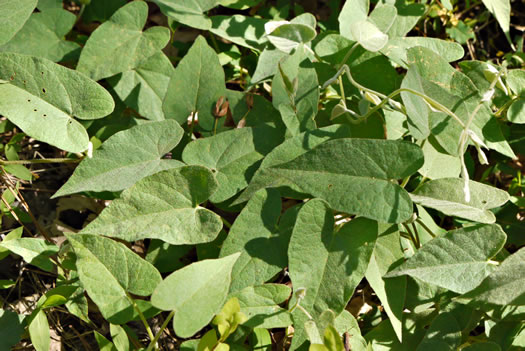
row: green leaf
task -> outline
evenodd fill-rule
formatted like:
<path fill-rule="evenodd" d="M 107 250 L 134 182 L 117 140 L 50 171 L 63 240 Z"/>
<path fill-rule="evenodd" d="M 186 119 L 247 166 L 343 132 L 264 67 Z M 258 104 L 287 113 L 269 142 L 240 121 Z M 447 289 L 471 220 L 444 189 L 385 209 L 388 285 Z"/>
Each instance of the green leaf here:
<path fill-rule="evenodd" d="M 92 158 L 87 158 L 82 161 L 68 180 L 52 197 L 56 197 L 86 191 L 120 191 L 128 188 L 143 178 L 161 171 L 182 166 L 181 162 L 169 159 L 162 159 L 163 155 L 172 150 L 179 142 L 184 132 L 177 122 L 170 120 L 155 122 L 145 123 L 117 133 L 104 142 L 101 147 L 94 151 Z"/>
<path fill-rule="evenodd" d="M 262 1 L 260 0 L 220 0 L 220 5 L 223 6 L 236 9 L 242 9 L 242 10 L 255 6 Z"/>
<path fill-rule="evenodd" d="M 306 289 L 306 294 L 300 305 L 316 319 L 327 309 L 332 310 L 336 315 L 342 312 L 353 294 L 354 290 L 364 276 L 374 247 L 378 232 L 377 222 L 363 218 L 356 218 L 344 225 L 339 231 L 334 233 L 334 222 L 333 213 L 323 200 L 315 199 L 306 203 L 299 212 L 292 234 L 288 250 L 289 270 L 290 277 L 295 291 L 301 288 Z M 307 319 L 306 315 L 300 310 L 296 309 L 293 314 L 295 333 L 292 343 L 292 347 L 300 345 L 305 341 L 301 326 Z M 294 305 L 296 298 L 295 295 L 290 302 L 290 306 Z"/>
<path fill-rule="evenodd" d="M 408 63 L 413 66 L 414 74 L 419 74 L 419 79 L 422 89 L 418 89 L 417 85 L 412 87 L 434 99 L 455 113 L 465 124 L 482 99 L 482 94 L 468 76 L 452 67 L 442 56 L 429 49 L 422 47 L 414 47 L 407 50 Z M 478 111 L 469 128 L 478 135 L 489 148 L 497 151 L 509 157 L 514 158 L 514 153 L 503 135 L 496 119 L 492 117 L 491 111 L 485 103 Z M 451 155 L 458 155 L 458 141 L 463 129 L 456 120 L 442 113 L 433 113 L 428 115 L 432 133 L 440 145 Z M 408 93 L 401 93 L 404 102 Z M 417 120 L 413 112 L 411 117 L 413 121 Z M 428 106 L 419 113 L 426 113 Z M 422 99 L 412 95 L 411 99 Z"/>
<path fill-rule="evenodd" d="M 53 271 L 54 265 L 48 257 L 58 253 L 59 249 L 56 245 L 48 243 L 46 240 L 34 238 L 19 238 L 0 242 L 0 247 L 8 250 L 22 257 L 26 262 L 36 266 L 46 271 Z"/>
<path fill-rule="evenodd" d="M 264 19 L 253 17 L 247 17 L 236 13 L 235 15 L 227 16 L 220 15 L 211 17 L 212 26 L 209 30 L 213 33 L 238 45 L 260 51 L 262 50 L 264 45 L 268 40 L 265 36 L 264 25 L 269 21 Z"/>
<path fill-rule="evenodd" d="M 296 157 L 293 153 L 287 154 L 286 150 L 281 149 L 281 157 L 286 162 L 273 164 L 258 171 L 246 192 L 252 195 L 254 190 L 266 187 L 279 187 L 281 194 L 300 198 L 308 194 L 321 198 L 328 202 L 333 209 L 348 213 L 360 215 L 385 222 L 396 223 L 406 221 L 412 214 L 412 203 L 408 195 L 402 188 L 388 180 L 407 177 L 419 169 L 423 163 L 423 156 L 420 148 L 413 144 L 399 141 L 364 139 L 336 139 L 327 141 Z M 290 161 L 286 160 L 287 156 L 293 159 Z"/>
<path fill-rule="evenodd" d="M 209 30 L 211 27 L 211 21 L 204 13 L 220 4 L 221 0 L 148 0 L 155 3 L 156 3 L 164 14 L 170 18 L 185 25 L 202 30 Z"/>
<path fill-rule="evenodd" d="M 443 312 L 436 317 L 428 329 L 426 334 L 421 343 L 418 347 L 416 351 L 437 350 L 457 350 L 457 348 L 461 342 L 461 330 L 456 320 L 451 313 Z"/>
<path fill-rule="evenodd" d="M 464 188 L 464 180 L 460 178 L 441 178 L 424 183 L 420 188 L 410 195 L 413 201 L 423 206 L 435 209 L 447 215 L 454 216 L 488 224 L 495 222 L 495 215 L 489 210 L 506 204 L 510 197 L 507 192 L 494 187 L 473 181 L 469 181 L 469 185 L 471 192 L 471 198 L 469 202 L 465 202 Z"/>
<path fill-rule="evenodd" d="M 129 249 L 123 244 L 102 236 L 87 234 L 66 234 L 67 239 L 72 245 L 77 258 L 76 265 L 81 282 L 90 297 L 98 307 L 105 319 L 114 324 L 122 324 L 133 318 L 133 308 L 128 293 L 143 296 L 149 296 L 161 281 L 161 276 L 154 266 Z"/>
<path fill-rule="evenodd" d="M 466 293 L 479 285 L 492 270 L 491 259 L 502 249 L 506 239 L 506 235 L 498 225 L 478 225 L 457 229 L 437 237 L 427 243 L 405 262 L 387 274 L 386 277 L 394 277 L 404 275 L 409 275 L 428 283 L 436 285 L 460 294 Z"/>
<path fill-rule="evenodd" d="M 420 174 L 429 179 L 433 179 L 453 177 L 458 177 L 461 171 L 461 163 L 460 159 L 442 152 L 434 146 L 430 140 L 428 140 L 423 144 L 422 148 L 424 155 L 424 164 L 419 170 Z"/>
<path fill-rule="evenodd" d="M 135 349 L 125 330 L 122 326 L 118 325 L 110 324 L 110 329 L 111 337 L 116 349 L 119 351 L 131 351 Z"/>
<path fill-rule="evenodd" d="M 95 339 L 97 342 L 100 351 L 117 351 L 115 345 L 101 334 L 99 333 L 95 330 L 94 333 Z"/>
<path fill-rule="evenodd" d="M 24 330 L 20 316 L 13 312 L 6 310 L 0 308 L 0 348 L 3 350 L 11 350 L 11 347 L 18 343 Z"/>
<path fill-rule="evenodd" d="M 169 28 L 163 27 L 151 27 L 142 33 L 142 29 L 146 23 L 148 12 L 148 5 L 142 1 L 134 1 L 122 7 L 112 15 L 110 19 L 98 27 L 90 36 L 83 49 L 76 69 L 84 73 L 94 80 L 100 80 L 138 67 L 164 47 L 168 43 L 170 36 Z"/>
<path fill-rule="evenodd" d="M 395 0 L 391 1 L 384 1 L 387 3 L 391 3 L 396 7 L 397 11 L 397 15 L 394 21 L 387 34 L 391 38 L 401 37 L 405 37 L 413 28 L 417 23 L 421 17 L 425 12 L 426 6 L 421 3 L 409 3 L 404 0 Z"/>
<path fill-rule="evenodd" d="M 330 325 L 325 329 L 323 339 L 324 344 L 327 348 L 330 351 L 344 351 L 345 349 L 343 342 L 341 337 L 337 331 L 333 326 Z"/>
<path fill-rule="evenodd" d="M 315 29 L 316 25 L 316 20 L 314 16 L 308 13 L 303 16 L 310 16 L 310 20 L 302 19 L 303 23 L 296 23 L 290 22 L 281 24 L 276 27 L 267 25 L 267 38 L 277 49 L 289 54 L 292 50 L 296 49 L 299 45 L 308 43 L 314 39 L 317 33 Z M 275 29 L 268 31 L 271 28 Z"/>
<path fill-rule="evenodd" d="M 194 350 L 199 351 L 212 351 L 217 344 L 218 342 L 217 335 L 215 331 L 216 330 L 210 330 L 204 334 L 200 340 L 196 340 L 198 341 L 197 349 L 196 347 Z"/>
<path fill-rule="evenodd" d="M 74 42 L 64 40 L 65 35 L 70 32 L 76 20 L 76 16 L 71 12 L 61 9 L 53 9 L 37 13 L 33 13 L 29 18 L 22 29 L 8 42 L 0 47 L 0 51 L 31 55 L 57 62 L 61 61 L 68 58 L 76 52 L 80 50 L 80 45 Z"/>
<path fill-rule="evenodd" d="M 315 124 L 314 119 L 317 114 L 319 99 L 319 84 L 316 72 L 310 60 L 308 59 L 305 47 L 302 46 L 297 49 L 295 53 L 279 63 L 279 70 L 272 82 L 272 102 L 274 107 L 281 112 L 284 123 L 294 136 L 307 130 L 315 129 Z M 286 111 L 291 111 L 291 119 L 287 118 L 282 109 L 282 105 L 286 106 Z M 297 89 L 289 87 L 295 79 Z"/>
<path fill-rule="evenodd" d="M 9 250 L 1 245 L 3 243 L 7 243 L 7 240 L 8 241 L 21 238 L 21 237 L 23 233 L 23 227 L 18 227 L 18 228 L 11 230 L 3 239 L 0 243 L 0 261 L 9 255 Z"/>
<path fill-rule="evenodd" d="M 525 98 L 517 98 L 511 105 L 508 110 L 507 114 L 507 118 L 510 122 L 518 124 L 525 124 Z"/>
<path fill-rule="evenodd" d="M 344 3 L 344 5 L 338 17 L 339 23 L 339 28 L 340 34 L 348 39 L 356 41 L 357 39 L 352 35 L 354 34 L 351 29 L 353 24 L 363 21 L 367 19 L 370 6 L 369 0 L 349 0 Z"/>
<path fill-rule="evenodd" d="M 221 133 L 211 137 L 198 139 L 188 144 L 182 153 L 182 160 L 189 165 L 201 165 L 212 169 L 218 182 L 218 188 L 210 198 L 211 202 L 222 202 L 230 198 L 246 187 L 264 156 L 282 142 L 284 138 L 283 131 L 267 124 L 252 128 L 248 127 L 235 129 Z"/>
<path fill-rule="evenodd" d="M 160 239 L 173 245 L 202 243 L 212 241 L 218 234 L 222 227 L 222 221 L 218 215 L 207 209 L 198 205 L 207 200 L 217 187 L 217 183 L 213 174 L 209 169 L 199 166 L 185 166 L 160 172 L 142 179 L 130 188 L 124 191 L 119 199 L 115 200 L 93 221 L 82 231 L 86 233 L 98 233 L 128 241 L 132 241 L 147 238 Z"/>
<path fill-rule="evenodd" d="M 388 40 L 388 36 L 379 30 L 375 24 L 367 20 L 363 20 L 352 24 L 350 27 L 350 30 L 354 39 L 362 46 L 367 50 L 372 52 L 376 52 L 380 50 L 387 44 Z"/>
<path fill-rule="evenodd" d="M 0 0 L 0 45 L 7 42 L 21 29 L 32 13 L 37 4 L 37 0 L 25 0 L 14 2 L 11 0 Z"/>
<path fill-rule="evenodd" d="M 495 17 L 503 31 L 508 37 L 510 28 L 510 23 L 511 7 L 510 0 L 482 0 L 483 3 L 487 8 Z"/>
<path fill-rule="evenodd" d="M 11 53 L 0 53 L 0 79 L 9 82 L 0 85 L 0 93 L 3 97 L 0 101 L 0 113 L 23 130 L 28 135 L 34 138 L 70 152 L 80 152 L 86 150 L 88 146 L 88 135 L 83 126 L 72 117 L 83 119 L 94 119 L 104 117 L 113 111 L 114 103 L 109 93 L 99 85 L 82 74 L 44 59 Z"/>
<path fill-rule="evenodd" d="M 270 78 L 277 72 L 278 68 L 278 64 L 281 59 L 288 56 L 287 54 L 270 45 L 269 44 L 262 52 L 259 56 L 257 63 L 256 69 L 252 76 L 251 84 L 255 84 L 262 81 Z"/>
<path fill-rule="evenodd" d="M 159 284 L 152 296 L 151 301 L 154 306 L 163 310 L 174 310 L 173 328 L 178 336 L 184 338 L 189 338 L 209 323 L 215 314 L 220 311 L 226 299 L 231 281 L 232 268 L 240 254 L 238 253 L 220 259 L 204 260 L 191 264 L 171 274 Z"/>
<path fill-rule="evenodd" d="M 191 114 L 198 114 L 198 121 L 199 125 L 206 130 L 212 130 L 215 118 L 212 112 L 218 100 L 221 96 L 225 96 L 225 78 L 223 69 L 216 53 L 206 42 L 203 36 L 199 36 L 183 59 L 178 64 L 168 86 L 168 90 L 163 105 L 164 114 L 169 118 L 173 118 L 181 124 L 186 123 Z"/>
<path fill-rule="evenodd" d="M 89 4 L 86 5 L 84 11 L 82 15 L 82 22 L 87 23 L 94 22 L 98 22 L 102 23 L 109 19 L 118 9 L 126 4 L 127 0 L 89 0 Z M 60 7 L 62 7 L 62 0 L 57 0 L 60 1 Z"/>
<path fill-rule="evenodd" d="M 4 289 L 8 289 L 16 285 L 16 282 L 12 280 L 2 280 L 4 279 L 0 280 L 0 290 Z"/>
<path fill-rule="evenodd" d="M 42 309 L 47 308 L 58 306 L 65 304 L 76 291 L 78 288 L 78 286 L 72 285 L 61 285 L 47 291 L 42 297 L 38 300 L 37 307 Z"/>
<path fill-rule="evenodd" d="M 462 349 L 462 351 L 501 351 L 501 349 L 498 344 L 491 342 L 479 342 L 472 344 Z"/>
<path fill-rule="evenodd" d="M 274 189 L 265 189 L 256 193 L 244 208 L 233 224 L 225 241 L 222 246 L 220 257 L 224 257 L 237 252 L 241 253 L 232 271 L 232 277 L 231 292 L 237 291 L 249 286 L 261 284 L 270 279 L 286 266 L 286 248 L 281 247 L 278 236 L 277 223 L 281 213 L 281 199 L 278 191 Z M 272 250 L 267 249 L 272 246 Z"/>
<path fill-rule="evenodd" d="M 268 330 L 263 328 L 254 328 L 253 332 L 250 336 L 250 343 L 253 349 L 259 351 L 272 351 L 272 338 Z"/>
<path fill-rule="evenodd" d="M 395 21 L 397 14 L 397 9 L 395 6 L 388 4 L 378 4 L 373 10 L 370 14 L 368 20 L 376 26 L 382 33 L 387 33 Z"/>
<path fill-rule="evenodd" d="M 380 233 L 377 239 L 365 276 L 368 282 L 381 302 L 399 341 L 402 342 L 402 322 L 405 298 L 406 286 L 406 277 L 401 277 L 386 279 L 382 278 L 392 265 L 396 264 L 403 260 L 404 256 L 400 243 L 400 235 L 396 225 L 390 226 L 380 225 L 379 230 Z"/>
<path fill-rule="evenodd" d="M 512 69 L 514 70 L 509 70 L 507 75 L 506 77 L 506 81 L 508 85 L 515 94 L 522 96 L 525 94 L 525 70 L 521 69 Z"/>
<path fill-rule="evenodd" d="M 452 62 L 460 59 L 464 56 L 464 52 L 463 48 L 460 44 L 435 38 L 421 37 L 404 37 L 400 38 L 391 38 L 385 46 L 381 50 L 382 53 L 396 63 L 406 68 L 408 66 L 407 49 L 418 46 L 427 48 L 433 51 L 442 57 L 442 59 L 448 62 Z"/>
<path fill-rule="evenodd" d="M 167 91 L 169 82 L 174 70 L 172 63 L 164 53 L 158 52 L 143 62 L 139 66 L 108 79 L 109 83 L 119 97 L 128 107 L 132 108 L 141 115 L 151 120 L 158 121 L 165 119 L 162 107 L 163 101 Z"/>
<path fill-rule="evenodd" d="M 51 342 L 49 325 L 47 317 L 44 311 L 40 309 L 36 309 L 32 314 L 29 319 L 28 325 L 28 329 L 31 341 L 36 351 L 49 351 Z"/>
<path fill-rule="evenodd" d="M 242 324 L 251 328 L 264 328 L 268 329 L 275 328 L 284 328 L 292 325 L 291 314 L 285 309 L 278 306 L 287 300 L 290 296 L 291 290 L 288 286 L 281 284 L 265 284 L 263 285 L 249 286 L 241 290 L 231 293 L 228 297 L 236 297 L 239 301 L 241 310 L 249 319 Z"/>
<path fill-rule="evenodd" d="M 482 281 L 480 285 L 473 290 L 457 298 L 459 302 L 467 302 L 471 301 L 476 304 L 508 305 L 519 306 L 525 304 L 525 291 L 523 282 L 525 278 L 524 272 L 525 253 L 525 249 L 522 248 L 508 257 L 487 277 Z"/>

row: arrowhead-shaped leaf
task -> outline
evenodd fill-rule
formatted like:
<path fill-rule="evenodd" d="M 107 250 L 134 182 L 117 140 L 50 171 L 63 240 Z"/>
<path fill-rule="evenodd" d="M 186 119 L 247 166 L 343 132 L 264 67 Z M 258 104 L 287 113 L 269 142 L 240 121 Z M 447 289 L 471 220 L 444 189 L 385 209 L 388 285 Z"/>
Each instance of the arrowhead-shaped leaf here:
<path fill-rule="evenodd" d="M 201 165 L 213 170 L 217 179 L 218 187 L 216 191 L 209 199 L 214 202 L 222 202 L 233 196 L 246 187 L 256 170 L 261 159 L 284 140 L 284 130 L 268 125 L 262 125 L 257 127 L 252 127 L 239 128 L 224 132 L 211 137 L 198 139 L 188 144 L 184 150 L 182 156 L 183 161 L 188 164 Z"/>
<path fill-rule="evenodd" d="M 279 244 L 277 225 L 281 212 L 281 199 L 278 191 L 274 189 L 263 189 L 255 194 L 242 211 L 233 224 L 227 237 L 222 246 L 220 258 L 240 251 L 241 255 L 233 268 L 231 291 L 237 291 L 249 286 L 258 285 L 263 283 L 270 279 L 282 270 L 286 264 L 286 249 Z M 269 246 L 273 248 L 268 250 Z"/>
<path fill-rule="evenodd" d="M 478 286 L 482 281 L 492 270 L 489 260 L 501 250 L 506 240 L 506 235 L 498 225 L 477 225 L 451 231 L 430 241 L 417 251 L 414 255 L 401 265 L 387 274 L 386 277 L 394 277 L 404 275 L 409 275 L 428 283 L 436 285 L 461 294 L 468 292 Z"/>
<path fill-rule="evenodd" d="M 86 233 L 95 233 L 130 241 L 148 238 L 160 239 L 174 245 L 203 243 L 212 241 L 218 234 L 222 227 L 222 222 L 219 216 L 211 211 L 197 205 L 207 200 L 217 187 L 217 183 L 213 174 L 209 169 L 199 166 L 186 166 L 160 172 L 142 179 L 130 188 L 124 191 L 119 199 L 115 200 L 92 222 L 82 231 Z"/>
<path fill-rule="evenodd" d="M 285 328 L 292 324 L 291 316 L 287 310 L 277 305 L 284 302 L 290 297 L 291 289 L 287 285 L 281 284 L 263 284 L 265 285 L 250 286 L 236 292 L 230 294 L 228 298 L 236 297 L 239 301 L 241 310 L 249 319 L 242 324 L 251 328 Z"/>
<path fill-rule="evenodd" d="M 174 310 L 173 327 L 178 336 L 185 338 L 191 337 L 210 322 L 215 314 L 220 311 L 227 297 L 230 285 L 232 268 L 240 254 L 236 253 L 220 259 L 203 260 L 189 265 L 171 274 L 158 285 L 153 294 L 151 300 L 154 306 L 163 310 Z"/>
<path fill-rule="evenodd" d="M 164 53 L 158 52 L 136 67 L 108 79 L 115 92 L 126 105 L 135 110 L 141 115 L 151 120 L 161 120 L 166 119 L 162 110 L 163 100 L 166 94 L 169 82 L 174 70 L 172 63 Z"/>
<path fill-rule="evenodd" d="M 37 4 L 37 0 L 23 0 L 19 1 L 5 0 L 0 0 L 0 45 L 6 43 L 21 29 L 30 16 Z"/>
<path fill-rule="evenodd" d="M 506 305 L 520 306 L 525 304 L 525 248 L 522 248 L 508 257 L 488 276 L 484 279 L 478 287 L 457 299 L 466 302 L 471 301 L 475 304 Z"/>
<path fill-rule="evenodd" d="M 292 233 L 288 250 L 289 270 L 294 289 L 305 288 L 306 294 L 300 305 L 305 309 L 316 319 L 326 310 L 331 309 L 336 315 L 342 312 L 365 273 L 373 250 L 378 233 L 378 222 L 363 218 L 354 219 L 342 227 L 339 231 L 334 233 L 334 221 L 333 212 L 323 200 L 315 199 L 306 203 L 299 212 L 297 220 Z M 301 327 L 307 319 L 306 315 L 298 309 L 293 314 L 295 333 L 292 345 L 301 345 L 305 339 Z M 292 297 L 290 307 L 294 305 L 296 297 Z"/>
<path fill-rule="evenodd" d="M 79 276 L 83 286 L 91 298 L 97 305 L 105 318 L 115 324 L 121 324 L 133 318 L 133 308 L 127 293 L 143 296 L 149 296 L 161 281 L 161 276 L 155 267 L 130 250 L 123 244 L 102 236 L 87 234 L 65 234 L 71 244 L 77 257 L 76 264 Z"/>
<path fill-rule="evenodd" d="M 148 5 L 142 1 L 134 1 L 122 7 L 112 15 L 110 19 L 98 27 L 90 36 L 81 53 L 77 69 L 95 80 L 109 77 L 119 73 L 127 71 L 139 66 L 169 43 L 170 35 L 169 29 L 165 27 L 151 27 L 142 33 L 142 29 L 146 23 L 148 12 Z"/>
<path fill-rule="evenodd" d="M 405 190 L 388 179 L 398 179 L 406 177 L 417 171 L 423 163 L 423 155 L 421 149 L 414 144 L 398 141 L 366 139 L 337 139 L 327 141 L 288 161 L 286 150 L 279 149 L 285 162 L 273 164 L 269 167 L 261 169 L 253 178 L 247 192 L 266 187 L 279 187 L 281 193 L 297 198 L 301 198 L 308 194 L 324 199 L 335 210 L 359 215 L 385 222 L 396 223 L 406 221 L 413 213 L 411 200 Z"/>
<path fill-rule="evenodd" d="M 198 113 L 199 126 L 207 130 L 212 130 L 215 118 L 212 113 L 218 99 L 226 94 L 224 71 L 220 63 L 216 52 L 208 45 L 204 37 L 199 36 L 188 52 L 177 66 L 168 86 L 168 90 L 163 105 L 163 110 L 167 118 L 172 118 L 182 124 L 186 122 L 192 113 Z"/>
<path fill-rule="evenodd" d="M 0 51 L 17 53 L 31 55 L 48 59 L 55 62 L 61 61 L 67 57 L 67 55 L 80 50 L 80 45 L 74 42 L 64 40 L 65 35 L 69 33 L 76 21 L 76 16 L 71 12 L 61 9 L 54 9 L 32 14 L 22 29 L 7 43 L 0 47 Z"/>
<path fill-rule="evenodd" d="M 153 122 L 139 125 L 115 134 L 105 141 L 102 146 L 93 153 L 93 157 L 84 159 L 75 170 L 73 174 L 54 196 L 55 197 L 86 191 L 118 191 L 126 189 L 145 177 L 163 170 L 183 166 L 182 162 L 169 159 L 162 159 L 162 156 L 174 148 L 179 142 L 184 132 L 177 122 L 170 120 L 165 121 Z"/>
<path fill-rule="evenodd" d="M 29 56 L 11 53 L 0 53 L 0 81 L 7 81 L 0 85 L 0 113 L 23 130 L 28 135 L 67 151 L 74 152 L 80 152 L 86 150 L 88 146 L 88 136 L 84 127 L 72 117 L 83 119 L 94 119 L 104 117 L 113 111 L 114 103 L 110 94 L 98 84 L 82 74 L 47 60 Z"/>
<path fill-rule="evenodd" d="M 496 219 L 494 214 L 489 210 L 501 206 L 507 202 L 510 197 L 507 192 L 494 187 L 473 181 L 469 181 L 471 196 L 470 202 L 466 202 L 463 188 L 464 186 L 464 180 L 459 178 L 443 178 L 433 180 L 423 184 L 420 188 L 410 195 L 413 201 L 423 206 L 435 209 L 447 215 L 454 216 L 488 224 L 494 223 Z"/>

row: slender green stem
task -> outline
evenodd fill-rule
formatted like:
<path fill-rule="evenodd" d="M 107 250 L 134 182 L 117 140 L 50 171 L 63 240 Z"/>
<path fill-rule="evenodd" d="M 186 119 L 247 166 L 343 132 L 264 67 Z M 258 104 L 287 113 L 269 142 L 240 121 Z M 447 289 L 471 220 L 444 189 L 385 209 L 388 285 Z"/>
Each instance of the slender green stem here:
<path fill-rule="evenodd" d="M 403 223 L 403 225 L 409 235 L 411 240 L 414 244 L 417 250 L 418 249 L 420 248 L 420 244 L 419 242 L 412 231 L 407 224 Z"/>
<path fill-rule="evenodd" d="M 60 163 L 77 163 L 81 161 L 82 161 L 82 159 L 60 158 L 50 158 L 46 159 L 42 159 L 24 160 L 0 160 L 0 165 L 13 165 L 17 164 L 21 165 L 28 164 L 39 164 Z"/>
<path fill-rule="evenodd" d="M 515 101 L 516 101 L 518 97 L 514 97 L 508 101 L 496 112 L 493 114 L 497 117 L 500 117 L 503 112 Z"/>
<path fill-rule="evenodd" d="M 217 135 L 216 134 L 218 123 L 219 118 L 216 117 L 214 123 L 213 135 Z"/>
<path fill-rule="evenodd" d="M 146 350 L 147 351 L 152 351 L 156 344 L 160 338 L 164 330 L 167 326 L 169 322 L 172 318 L 175 312 L 176 311 L 171 311 L 167 318 L 165 320 L 160 329 L 155 336 L 151 341 Z"/>
<path fill-rule="evenodd" d="M 134 299 L 128 294 L 127 295 L 132 304 L 134 309 L 137 311 L 138 315 L 144 326 L 151 341 L 152 340 L 154 339 L 154 336 L 150 326 L 149 325 L 145 317 L 142 312 L 137 305 Z"/>
<path fill-rule="evenodd" d="M 430 229 L 421 219 L 417 218 L 416 221 L 417 223 L 423 227 L 423 229 L 429 233 L 433 238 L 437 236 L 430 230 Z"/>

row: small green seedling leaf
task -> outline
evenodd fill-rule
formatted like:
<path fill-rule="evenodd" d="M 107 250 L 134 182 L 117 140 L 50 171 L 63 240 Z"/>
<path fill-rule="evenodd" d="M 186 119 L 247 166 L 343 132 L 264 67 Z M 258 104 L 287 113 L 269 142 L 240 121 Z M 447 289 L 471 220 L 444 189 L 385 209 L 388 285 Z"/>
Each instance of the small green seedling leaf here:
<path fill-rule="evenodd" d="M 11 347 L 18 343 L 24 330 L 24 326 L 23 326 L 21 316 L 13 312 L 6 310 L 0 308 L 0 348 L 4 350 L 11 350 Z"/>
<path fill-rule="evenodd" d="M 31 341 L 36 351 L 49 351 L 51 341 L 49 323 L 47 317 L 45 313 L 42 309 L 36 309 L 29 318 L 28 325 L 28 329 Z"/>
<path fill-rule="evenodd" d="M 21 237 L 23 233 L 23 227 L 18 227 L 18 228 L 11 230 L 4 238 L 0 243 L 0 261 L 9 255 L 9 250 L 1 245 L 3 243 L 7 243 L 8 241 L 21 238 Z"/>
<path fill-rule="evenodd" d="M 219 216 L 213 212 L 198 205 L 207 200 L 217 187 L 217 183 L 213 174 L 209 169 L 201 166 L 185 166 L 160 172 L 142 179 L 133 186 L 123 192 L 120 198 L 112 202 L 96 219 L 83 229 L 83 233 L 98 233 L 128 241 L 132 241 L 147 238 L 159 239 L 175 245 L 203 243 L 212 241 L 219 233 L 222 227 L 222 222 Z"/>
<path fill-rule="evenodd" d="M 238 253 L 219 259 L 204 260 L 189 265 L 171 274 L 158 285 L 153 294 L 151 300 L 154 306 L 163 310 L 174 310 L 173 327 L 178 336 L 185 338 L 191 337 L 210 322 L 215 314 L 219 312 L 226 299 L 231 281 L 232 268 L 240 254 Z"/>

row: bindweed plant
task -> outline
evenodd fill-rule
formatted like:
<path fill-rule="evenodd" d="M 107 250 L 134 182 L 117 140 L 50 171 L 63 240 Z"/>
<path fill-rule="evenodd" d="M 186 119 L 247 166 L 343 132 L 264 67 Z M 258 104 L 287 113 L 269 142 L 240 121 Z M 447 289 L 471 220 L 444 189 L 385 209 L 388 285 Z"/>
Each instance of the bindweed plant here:
<path fill-rule="evenodd" d="M 0 0 L 0 109 L 2 137 L 2 233 L 0 245 L 0 267 L 10 267 L 0 281 L 0 349 L 61 349 L 139 350 L 308 350 L 312 351 L 409 350 L 518 350 L 524 347 L 525 268 L 522 184 L 525 112 L 525 75 L 522 37 L 512 38 L 510 1 L 437 1 L 383 0 L 311 1 L 230 0 L 70 1 Z M 501 52 L 493 55 L 475 46 L 489 41 L 482 30 L 496 27 Z M 56 217 L 49 224 L 42 221 L 46 208 L 38 199 L 52 205 Z M 39 183 L 54 177 L 52 188 L 35 193 Z M 77 225 L 64 223 L 66 211 L 77 216 Z"/>

